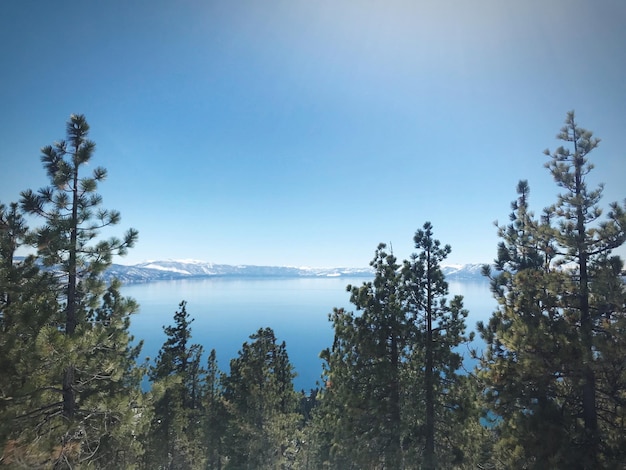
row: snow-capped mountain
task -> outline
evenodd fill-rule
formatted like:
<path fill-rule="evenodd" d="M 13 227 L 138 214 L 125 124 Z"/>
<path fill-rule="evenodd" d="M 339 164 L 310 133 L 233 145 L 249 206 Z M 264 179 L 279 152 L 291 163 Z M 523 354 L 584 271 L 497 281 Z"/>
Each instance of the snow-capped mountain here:
<path fill-rule="evenodd" d="M 442 271 L 447 280 L 485 280 L 486 278 L 482 275 L 482 271 L 484 264 L 470 263 L 472 264 L 442 266 Z"/>
<path fill-rule="evenodd" d="M 370 277 L 372 272 L 370 268 L 320 268 L 276 266 L 236 265 L 217 264 L 194 260 L 167 260 L 163 261 L 150 261 L 130 266 L 115 264 L 110 267 L 106 274 L 107 277 L 116 277 L 126 283 L 209 277 L 326 277 L 357 276 Z"/>
<path fill-rule="evenodd" d="M 210 277 L 294 277 L 358 277 L 371 278 L 373 274 L 372 268 L 323 268 L 276 266 L 237 265 L 217 264 L 194 260 L 157 260 L 140 263 L 132 266 L 113 264 L 106 273 L 106 277 L 116 277 L 125 283 L 148 282 L 160 280 L 169 280 Z M 470 264 L 466 265 L 454 265 L 441 267 L 447 280 L 484 280 L 480 273 L 482 265 L 478 264 Z"/>

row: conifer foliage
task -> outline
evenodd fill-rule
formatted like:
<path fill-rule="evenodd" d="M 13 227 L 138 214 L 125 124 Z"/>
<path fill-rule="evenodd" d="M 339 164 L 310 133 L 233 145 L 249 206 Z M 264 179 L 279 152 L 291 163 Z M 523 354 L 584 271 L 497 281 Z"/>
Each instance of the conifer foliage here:
<path fill-rule="evenodd" d="M 215 349 L 209 352 L 206 368 L 201 366 L 203 347 L 197 344 L 190 344 L 192 319 L 183 300 L 174 315 L 174 324 L 163 328 L 167 337 L 149 374 L 152 387 L 152 400 L 154 411 L 148 435 L 144 466 L 151 469 L 249 469 L 296 468 L 296 458 L 301 446 L 299 438 L 301 418 L 297 408 L 298 402 L 293 387 L 294 371 L 288 357 L 285 342 L 278 343 L 272 328 L 262 328 L 250 336 L 251 342 L 245 342 L 237 357 L 231 360 L 229 375 L 219 371 Z"/>
<path fill-rule="evenodd" d="M 15 252 L 23 245 L 28 229 L 17 203 L 11 203 L 8 207 L 0 203 L 0 369 L 2 376 L 0 383 L 0 445 L 10 449 L 2 459 L 13 463 L 22 453 L 27 454 L 24 448 L 31 440 L 24 438 L 17 440 L 23 429 L 24 418 L 20 418 L 29 408 L 29 403 L 35 400 L 28 396 L 36 390 L 36 382 L 25 379 L 38 377 L 46 373 L 45 368 L 40 366 L 38 362 L 39 358 L 33 347 L 40 330 L 47 322 L 54 322 L 60 318 L 54 285 L 54 278 L 48 273 L 41 272 L 37 266 L 35 257 L 31 256 L 19 262 L 14 259 Z"/>
<path fill-rule="evenodd" d="M 134 364 L 141 346 L 131 346 L 132 339 L 128 332 L 130 314 L 137 310 L 136 302 L 121 296 L 119 282 L 105 283 L 101 275 L 116 254 L 122 255 L 136 240 L 137 232 L 130 229 L 123 238 L 99 239 L 99 231 L 120 221 L 119 212 L 100 209 L 102 199 L 97 193 L 97 184 L 105 179 L 106 171 L 98 166 L 90 176 L 82 176 L 83 167 L 91 161 L 95 146 L 88 138 L 89 127 L 83 115 L 72 115 L 67 124 L 67 139 L 43 148 L 41 158 L 51 184 L 35 193 L 30 189 L 21 193 L 20 210 L 41 219 L 44 225 L 26 232 L 18 222 L 14 205 L 5 217 L 5 223 L 12 228 L 3 233 L 3 269 L 9 274 L 2 317 L 16 350 L 12 360 L 10 383 L 18 386 L 10 392 L 7 416 L 10 420 L 4 438 L 11 451 L 4 458 L 15 466 L 67 468 L 83 465 L 104 468 L 132 467 L 142 446 L 135 438 L 141 431 L 141 369 Z M 18 241 L 31 244 L 37 249 L 37 256 L 13 267 L 12 251 Z M 44 265 L 48 272 L 40 273 L 36 264 Z"/>
<path fill-rule="evenodd" d="M 544 209 L 540 220 L 535 218 L 528 205 L 529 186 L 524 180 L 518 184 L 518 200 L 512 204 L 511 225 L 499 228 L 500 242 L 494 273 L 487 269 L 499 307 L 487 325 L 479 324 L 479 330 L 488 345 L 480 373 L 485 381 L 487 405 L 495 414 L 499 438 L 496 451 L 507 466 L 519 468 L 611 468 L 625 460 L 624 400 L 626 388 L 623 360 L 625 353 L 625 295 L 623 282 L 619 277 L 622 261 L 610 253 L 626 241 L 626 220 L 624 207 L 614 202 L 604 221 L 599 206 L 603 187 L 588 188 L 587 176 L 593 168 L 587 157 L 600 143 L 590 132 L 579 127 L 571 111 L 557 137 L 566 143 L 552 152 L 544 152 L 551 158 L 546 165 L 562 192 L 554 205 Z"/>
<path fill-rule="evenodd" d="M 328 455 L 323 457 L 335 468 L 365 468 L 381 464 L 399 468 L 403 459 L 402 442 L 406 433 L 407 423 L 401 418 L 407 394 L 405 388 L 409 354 L 412 349 L 411 330 L 415 327 L 403 307 L 403 294 L 401 290 L 400 266 L 393 255 L 387 252 L 385 244 L 379 244 L 371 264 L 376 273 L 373 281 L 365 283 L 361 286 L 347 286 L 351 301 L 360 311 L 360 315 L 337 308 L 330 316 L 335 334 L 332 348 L 321 352 L 326 365 L 326 390 L 323 399 L 324 424 L 330 437 L 328 444 Z"/>
<path fill-rule="evenodd" d="M 432 225 L 428 222 L 415 234 L 417 253 L 401 265 L 383 243 L 379 245 L 371 265 L 375 271 L 374 280 L 359 287 L 347 286 L 357 313 L 336 309 L 330 317 L 335 331 L 333 346 L 321 353 L 325 361 L 326 387 L 318 415 L 321 440 L 327 443 L 318 447 L 319 458 L 334 468 L 448 468 L 470 464 L 472 458 L 465 429 L 478 429 L 478 410 L 472 403 L 469 378 L 461 378 L 460 372 L 462 356 L 454 349 L 466 341 L 464 320 L 467 315 L 460 295 L 447 302 L 448 287 L 439 266 L 451 249 L 433 238 Z M 480 430 L 473 438 L 479 440 Z"/>
<path fill-rule="evenodd" d="M 225 450 L 227 469 L 259 469 L 292 468 L 298 448 L 298 424 L 301 418 L 297 413 L 298 400 L 293 387 L 294 371 L 288 357 L 285 342 L 278 343 L 273 330 L 269 328 L 262 328 L 250 336 L 251 342 L 244 343 L 237 357 L 230 361 L 230 374 L 224 378 L 224 396 L 228 412 L 228 426 L 226 431 Z"/>
<path fill-rule="evenodd" d="M 150 433 L 146 463 L 148 467 L 175 469 L 199 468 L 204 459 L 203 451 L 199 448 L 202 444 L 202 390 L 205 371 L 201 366 L 203 347 L 198 344 L 190 344 L 192 320 L 186 308 L 186 302 L 182 301 L 174 315 L 174 325 L 163 328 L 167 338 L 159 352 L 155 364 L 150 370 L 149 376 L 155 389 L 153 405 L 155 410 Z"/>
<path fill-rule="evenodd" d="M 138 239 L 132 228 L 121 238 L 103 238 L 101 232 L 120 222 L 120 212 L 102 209 L 97 187 L 107 175 L 101 166 L 84 175 L 95 150 L 84 115 L 72 115 L 67 124 L 67 139 L 43 148 L 41 159 L 51 184 L 37 191 L 22 191 L 19 203 L 0 204 L 0 467 L 11 468 L 98 469 L 464 469 L 623 468 L 626 461 L 626 299 L 622 260 L 612 253 L 626 242 L 626 204 L 611 203 L 605 217 L 600 206 L 603 186 L 591 188 L 587 181 L 593 166 L 587 159 L 600 141 L 578 126 L 572 111 L 558 136 L 564 145 L 549 153 L 546 166 L 562 193 L 536 217 L 530 206 L 530 184 L 520 180 L 508 223 L 497 227 L 499 240 L 495 265 L 483 268 L 499 306 L 488 321 L 476 326 L 486 346 L 474 371 L 463 370 L 463 345 L 474 337 L 465 333 L 467 313 L 461 295 L 450 298 L 442 266 L 452 249 L 435 239 L 429 221 L 414 233 L 415 253 L 402 263 L 385 244 L 378 245 L 372 262 L 373 280 L 346 287 L 355 310 L 336 309 L 328 316 L 334 330 L 334 342 L 322 352 L 322 386 L 308 394 L 293 391 L 294 370 L 285 345 L 268 326 L 255 331 L 230 361 L 228 373 L 219 369 L 215 349 L 205 359 L 204 346 L 191 341 L 193 320 L 182 300 L 170 326 L 164 326 L 165 340 L 152 366 L 136 364 L 142 346 L 129 335 L 130 316 L 139 306 L 121 294 L 119 280 L 105 281 L 103 274 L 115 255 L 123 255 Z M 37 253 L 18 259 L 15 254 L 25 246 Z M 25 215 L 41 222 L 40 227 L 28 228 Z M 141 390 L 144 378 L 150 379 L 149 392 Z"/>
<path fill-rule="evenodd" d="M 476 409 L 472 410 L 468 378 L 459 374 L 462 364 L 462 356 L 458 351 L 458 347 L 472 338 L 465 336 L 465 322 L 468 312 L 463 306 L 463 297 L 457 295 L 448 303 L 448 285 L 441 270 L 441 265 L 451 251 L 450 245 L 442 246 L 439 240 L 434 239 L 432 223 L 427 222 L 414 236 L 415 248 L 419 251 L 411 256 L 411 260 L 404 263 L 403 274 L 407 311 L 410 317 L 415 321 L 416 331 L 415 341 L 418 347 L 414 349 L 413 362 L 419 365 L 415 377 L 421 385 L 423 405 L 414 408 L 423 408 L 423 416 L 416 416 L 415 422 L 424 422 L 414 434 L 418 443 L 423 438 L 423 469 L 447 467 L 464 463 L 472 459 L 464 448 L 467 444 L 460 429 L 475 427 Z M 454 439 L 445 438 L 454 435 Z"/>

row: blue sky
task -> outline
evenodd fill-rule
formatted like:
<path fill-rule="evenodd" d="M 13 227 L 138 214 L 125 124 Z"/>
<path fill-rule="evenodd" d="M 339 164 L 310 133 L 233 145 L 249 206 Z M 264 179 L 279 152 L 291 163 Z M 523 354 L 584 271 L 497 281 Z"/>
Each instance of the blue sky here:
<path fill-rule="evenodd" d="M 622 0 L 436 1 L 301 0 L 267 1 L 54 1 L 11 0 L 0 2 L 0 124 L 1 202 L 17 201 L 20 191 L 48 184 L 39 159 L 41 147 L 63 138 L 65 123 L 71 113 L 85 113 L 98 148 L 92 164 L 107 167 L 110 177 L 99 187 L 106 207 L 122 211 L 122 223 L 106 235 L 121 234 L 128 226 L 140 230 L 139 243 L 122 262 L 169 258 L 194 258 L 218 263 L 327 266 L 367 266 L 379 242 L 390 242 L 399 259 L 411 254 L 413 233 L 427 221 L 432 221 L 436 238 L 452 245 L 451 263 L 486 262 L 495 257 L 497 238 L 493 221 L 506 222 L 518 179 L 529 179 L 532 205 L 537 213 L 553 202 L 558 191 L 544 165 L 542 150 L 560 145 L 555 138 L 568 110 L 575 109 L 579 123 L 603 140 L 592 156 L 596 167 L 588 181 L 606 183 L 603 204 L 624 199 L 626 104 L 626 3 Z"/>

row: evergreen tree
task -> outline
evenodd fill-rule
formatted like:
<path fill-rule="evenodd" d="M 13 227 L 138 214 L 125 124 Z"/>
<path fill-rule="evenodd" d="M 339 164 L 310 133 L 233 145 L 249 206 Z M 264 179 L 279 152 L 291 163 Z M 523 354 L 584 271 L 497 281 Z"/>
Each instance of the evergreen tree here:
<path fill-rule="evenodd" d="M 492 287 L 500 306 L 487 326 L 479 324 L 479 329 L 488 346 L 484 360 L 482 375 L 488 386 L 487 398 L 490 408 L 497 414 L 500 437 L 498 445 L 503 459 L 513 466 L 543 468 L 547 463 L 564 468 L 588 468 L 611 467 L 623 460 L 623 415 L 624 379 L 622 366 L 615 363 L 615 355 L 624 355 L 624 287 L 619 275 L 621 260 L 611 255 L 611 251 L 626 241 L 626 220 L 623 207 L 613 202 L 606 221 L 598 222 L 602 214 L 599 204 L 603 186 L 590 190 L 585 179 L 593 167 L 588 161 L 588 155 L 600 143 L 590 132 L 578 127 L 573 112 L 569 114 L 558 138 L 568 143 L 571 148 L 562 146 L 552 153 L 546 166 L 563 192 L 554 206 L 545 209 L 541 221 L 536 221 L 528 211 L 526 184 L 519 186 L 520 200 L 515 206 L 511 226 L 500 228 L 501 242 L 496 263 L 496 274 L 492 274 Z"/>
<path fill-rule="evenodd" d="M 28 231 L 25 221 L 16 203 L 12 203 L 8 207 L 0 203 L 0 369 L 2 373 L 0 384 L 0 448 L 12 450 L 3 456 L 1 462 L 15 463 L 19 455 L 17 438 L 20 425 L 16 420 L 21 414 L 25 413 L 35 391 L 28 377 L 46 373 L 39 368 L 38 359 L 32 347 L 41 327 L 49 322 L 54 322 L 57 314 L 57 307 L 53 276 L 38 269 L 34 257 L 30 256 L 19 262 L 15 259 L 15 252 L 23 243 Z"/>
<path fill-rule="evenodd" d="M 54 282 L 54 276 L 50 273 L 42 271 L 38 268 L 35 257 L 31 255 L 19 260 L 15 259 L 16 250 L 25 244 L 28 231 L 25 220 L 18 207 L 18 203 L 11 203 L 9 208 L 0 203 L 0 328 L 5 332 L 4 340 L 18 339 L 13 335 L 9 334 L 9 330 L 15 330 L 23 339 L 27 336 L 22 328 L 34 328 L 46 321 L 54 321 L 47 317 L 43 320 L 40 315 L 50 315 L 52 310 L 42 308 L 21 317 L 20 313 L 24 310 L 26 302 L 30 304 L 30 309 L 34 310 L 35 302 L 42 295 L 46 295 L 49 302 L 55 300 L 52 290 Z"/>
<path fill-rule="evenodd" d="M 330 317 L 335 333 L 333 347 L 322 352 L 322 357 L 326 363 L 327 384 L 323 406 L 331 439 L 328 458 L 333 466 L 345 468 L 378 468 L 379 464 L 391 468 L 402 468 L 402 439 L 406 425 L 401 419 L 402 399 L 406 391 L 401 389 L 403 370 L 407 365 L 407 353 L 412 348 L 408 342 L 413 325 L 403 309 L 400 273 L 400 268 L 394 256 L 386 251 L 386 244 L 380 244 L 370 265 L 375 269 L 374 281 L 365 283 L 360 287 L 348 286 L 352 302 L 361 312 L 360 316 L 337 308 Z"/>
<path fill-rule="evenodd" d="M 602 434 L 598 422 L 598 386 L 594 362 L 602 363 L 602 356 L 598 357 L 596 336 L 602 330 L 601 323 L 606 317 L 599 315 L 595 304 L 596 298 L 591 290 L 593 280 L 591 275 L 593 270 L 602 271 L 612 250 L 626 241 L 626 220 L 623 209 L 614 202 L 608 220 L 596 226 L 594 222 L 601 216 L 602 212 L 598 205 L 602 194 L 602 185 L 595 189 L 589 189 L 585 178 L 593 168 L 586 156 L 599 145 L 599 139 L 594 138 L 591 132 L 579 127 L 575 120 L 574 112 L 570 112 L 557 138 L 570 144 L 572 148 L 559 147 L 552 154 L 546 149 L 546 155 L 550 156 L 550 161 L 546 164 L 556 183 L 564 192 L 558 196 L 556 204 L 551 208 L 560 223 L 556 232 L 556 242 L 562 256 L 559 262 L 563 265 L 573 264 L 574 268 L 572 297 L 567 298 L 568 315 L 576 327 L 580 354 L 575 386 L 580 388 L 582 401 L 583 432 L 579 437 L 586 454 L 585 465 L 590 468 L 600 464 Z M 607 295 L 601 295 L 597 297 L 601 302 Z"/>
<path fill-rule="evenodd" d="M 6 316 L 6 309 L 10 306 L 13 294 L 12 289 L 19 283 L 15 273 L 14 256 L 17 249 L 22 243 L 27 233 L 27 229 L 25 221 L 22 215 L 19 211 L 17 203 L 13 203 L 7 208 L 4 204 L 0 203 L 0 245 L 1 267 L 3 275 L 0 279 L 0 308 L 1 318 L 5 327 L 12 321 Z"/>
<path fill-rule="evenodd" d="M 174 326 L 163 327 L 167 338 L 158 354 L 155 365 L 151 367 L 149 377 L 155 390 L 154 415 L 149 438 L 149 447 L 146 456 L 146 464 L 151 468 L 183 469 L 190 468 L 200 468 L 204 461 L 203 453 L 200 449 L 202 444 L 202 383 L 205 371 L 200 365 L 203 347 L 197 344 L 190 344 L 192 319 L 186 309 L 186 302 L 182 301 L 174 315 Z"/>
<path fill-rule="evenodd" d="M 326 386 L 315 421 L 318 441 L 315 458 L 335 468 L 449 468 L 472 464 L 471 438 L 464 430 L 476 431 L 475 441 L 481 432 L 478 420 L 478 410 L 472 397 L 471 380 L 458 375 L 462 357 L 453 350 L 466 340 L 464 334 L 467 311 L 463 309 L 461 297 L 455 297 L 449 305 L 445 297 L 447 288 L 439 264 L 451 250 L 432 238 L 432 226 L 427 222 L 415 235 L 416 247 L 421 251 L 400 265 L 381 243 L 371 264 L 375 270 L 375 279 L 358 287 L 348 286 L 357 314 L 336 308 L 330 317 L 335 331 L 333 346 L 321 353 L 325 363 Z M 435 440 L 440 443 L 435 455 Z"/>
<path fill-rule="evenodd" d="M 487 384 L 486 397 L 489 409 L 496 417 L 495 423 L 499 438 L 495 449 L 499 459 L 508 467 L 525 468 L 542 468 L 546 465 L 557 466 L 569 459 L 567 437 L 571 424 L 563 411 L 570 404 L 566 399 L 569 385 L 562 380 L 573 355 L 572 342 L 567 323 L 560 310 L 556 290 L 566 290 L 567 278 L 550 267 L 554 256 L 551 229 L 546 220 L 537 222 L 529 208 L 529 189 L 527 181 L 521 181 L 517 186 L 518 199 L 512 203 L 511 224 L 497 229 L 502 240 L 498 246 L 498 257 L 495 262 L 496 272 L 492 273 L 487 266 L 484 271 L 491 279 L 491 287 L 499 306 L 487 324 L 479 322 L 478 329 L 487 345 L 480 374 Z"/>
<path fill-rule="evenodd" d="M 230 361 L 230 374 L 224 378 L 224 396 L 229 415 L 225 447 L 227 462 L 226 468 L 241 469 L 260 469 L 289 468 L 294 461 L 297 450 L 297 441 L 299 416 L 296 412 L 297 408 L 297 397 L 293 388 L 293 379 L 295 375 L 287 354 L 285 342 L 278 344 L 272 328 L 262 328 L 249 337 L 253 342 L 245 342 L 237 357 Z"/>
<path fill-rule="evenodd" d="M 115 238 L 99 241 L 94 245 L 89 244 L 98 236 L 100 229 L 120 222 L 120 212 L 98 209 L 103 199 L 96 192 L 98 183 L 106 179 L 107 173 L 103 167 L 96 167 L 90 177 L 81 177 L 80 169 L 91 161 L 96 144 L 88 139 L 89 125 L 83 115 L 71 115 L 66 127 L 67 139 L 42 148 L 42 161 L 52 184 L 35 193 L 31 190 L 22 192 L 21 206 L 25 212 L 42 217 L 46 223 L 33 234 L 33 239 L 38 249 L 38 255 L 44 264 L 61 270 L 64 276 L 63 283 L 65 306 L 65 333 L 71 336 L 95 302 L 98 294 L 102 293 L 104 282 L 97 277 L 109 266 L 114 255 L 124 255 L 129 247 L 133 246 L 137 238 L 137 232 L 132 229 L 128 230 L 123 240 Z M 64 390 L 64 416 L 72 417 L 75 407 L 75 398 L 71 389 L 72 371 L 70 366 L 65 376 L 67 384 Z"/>
<path fill-rule="evenodd" d="M 403 276 L 403 285 L 407 292 L 407 312 L 416 324 L 414 353 L 412 359 L 419 372 L 414 376 L 423 388 L 423 397 L 424 418 L 415 420 L 422 423 L 424 448 L 422 469 L 447 468 L 464 463 L 470 456 L 463 454 L 464 443 L 458 428 L 466 427 L 472 415 L 471 405 L 466 388 L 468 378 L 463 379 L 458 375 L 462 365 L 462 356 L 456 349 L 471 338 L 465 337 L 465 322 L 468 312 L 463 306 L 463 296 L 455 296 L 451 302 L 447 303 L 448 285 L 441 270 L 441 264 L 452 250 L 449 245 L 442 246 L 439 240 L 434 239 L 431 222 L 427 222 L 414 236 L 415 247 L 419 251 L 411 256 L 411 260 L 404 263 Z"/>
<path fill-rule="evenodd" d="M 72 467 L 79 464 L 130 468 L 142 446 L 135 438 L 141 431 L 141 369 L 134 364 L 141 346 L 131 347 L 132 338 L 128 333 L 129 315 L 138 309 L 134 301 L 121 297 L 118 282 L 106 285 L 100 276 L 115 254 L 122 254 L 136 241 L 137 233 L 130 229 L 124 239 L 97 240 L 100 229 L 119 222 L 119 212 L 98 209 L 102 198 L 96 193 L 97 183 L 105 178 L 106 170 L 97 167 L 91 177 L 82 177 L 79 170 L 91 160 L 95 144 L 87 139 L 89 128 L 84 117 L 72 115 L 67 126 L 68 140 L 43 148 L 42 159 L 52 185 L 37 192 L 23 191 L 20 204 L 23 211 L 43 218 L 44 225 L 25 236 L 26 240 L 36 246 L 38 259 L 54 275 L 54 302 L 46 292 L 26 300 L 29 292 L 22 289 L 23 299 L 11 298 L 10 303 L 22 312 L 38 312 L 31 321 L 34 342 L 29 343 L 28 363 L 38 365 L 36 370 L 22 377 L 19 408 L 11 432 L 16 456 L 26 466 Z"/>
<path fill-rule="evenodd" d="M 205 468 L 213 470 L 219 470 L 223 467 L 224 448 L 224 444 L 227 427 L 227 421 L 228 417 L 223 395 L 222 375 L 219 369 L 216 356 L 216 352 L 213 348 L 209 355 L 207 363 L 206 376 L 203 389 L 204 425 L 205 444 L 207 464 Z"/>

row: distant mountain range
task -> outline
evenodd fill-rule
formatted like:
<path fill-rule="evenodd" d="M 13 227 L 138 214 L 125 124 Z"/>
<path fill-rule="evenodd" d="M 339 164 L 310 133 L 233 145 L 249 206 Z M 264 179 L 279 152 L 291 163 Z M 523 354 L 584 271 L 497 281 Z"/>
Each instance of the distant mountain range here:
<path fill-rule="evenodd" d="M 172 280 L 198 278 L 223 277 L 280 277 L 289 278 L 300 277 L 304 278 L 337 277 L 372 277 L 374 271 L 370 268 L 323 268 L 245 265 L 233 265 L 217 264 L 194 260 L 167 260 L 163 261 L 150 261 L 134 265 L 126 265 L 114 264 L 106 271 L 106 277 L 116 277 L 125 283 L 132 283 L 149 282 L 161 280 Z M 480 280 L 484 279 L 481 274 L 481 264 L 468 264 L 464 265 L 454 265 L 441 267 L 447 280 Z"/>

